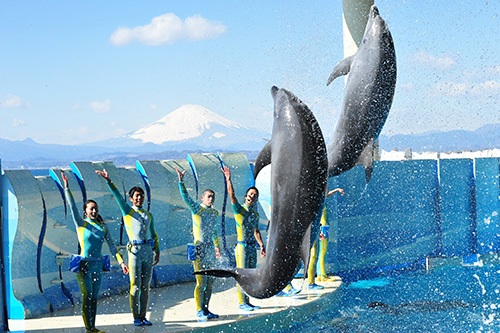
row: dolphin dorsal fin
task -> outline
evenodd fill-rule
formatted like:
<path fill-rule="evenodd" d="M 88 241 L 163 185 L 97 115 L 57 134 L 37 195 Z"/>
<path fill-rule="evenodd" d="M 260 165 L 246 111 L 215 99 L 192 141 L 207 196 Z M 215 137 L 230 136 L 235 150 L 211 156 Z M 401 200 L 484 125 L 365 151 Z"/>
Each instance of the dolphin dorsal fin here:
<path fill-rule="evenodd" d="M 347 75 L 350 71 L 351 66 L 354 56 L 349 56 L 338 63 L 334 68 L 328 79 L 327 84 L 327 86 L 335 79 L 341 76 Z"/>
<path fill-rule="evenodd" d="M 258 174 L 263 168 L 271 163 L 271 142 L 273 141 L 269 141 L 263 148 L 259 154 L 256 160 L 254 170 L 254 179 L 256 179 Z"/>
<path fill-rule="evenodd" d="M 371 177 L 371 176 L 373 169 L 373 156 L 374 138 L 371 138 L 361 154 L 360 155 L 356 164 L 358 165 L 362 165 L 365 171 L 366 181 L 366 183 L 368 183 Z"/>

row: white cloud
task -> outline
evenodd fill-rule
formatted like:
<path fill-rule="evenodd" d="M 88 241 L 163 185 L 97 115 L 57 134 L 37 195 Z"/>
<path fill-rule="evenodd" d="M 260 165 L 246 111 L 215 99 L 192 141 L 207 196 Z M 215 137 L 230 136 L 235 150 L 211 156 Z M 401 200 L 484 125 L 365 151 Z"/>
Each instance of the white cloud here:
<path fill-rule="evenodd" d="M 443 82 L 441 82 L 436 85 L 432 90 L 432 95 L 436 95 L 437 96 L 441 95 L 450 96 L 458 96 L 466 94 L 468 90 L 468 85 L 465 83 Z"/>
<path fill-rule="evenodd" d="M 449 57 L 437 57 L 425 52 L 426 51 L 418 51 L 414 56 L 414 57 L 418 63 L 419 62 L 425 65 L 435 69 L 447 69 L 455 65 L 455 60 Z"/>
<path fill-rule="evenodd" d="M 20 127 L 25 125 L 25 121 L 23 120 L 18 119 L 14 118 L 12 121 L 12 126 L 15 127 Z"/>
<path fill-rule="evenodd" d="M 157 105 L 153 104 L 151 104 L 150 107 L 151 109 L 156 110 L 158 108 Z"/>
<path fill-rule="evenodd" d="M 489 81 L 486 81 L 482 83 L 472 85 L 471 90 L 472 93 L 477 95 L 482 94 L 487 94 L 496 93 L 500 92 L 500 82 L 493 80 Z"/>
<path fill-rule="evenodd" d="M 471 84 L 473 83 L 463 83 L 443 82 L 436 85 L 432 90 L 430 95 L 438 96 L 442 95 L 451 97 L 460 96 L 468 94 L 477 95 L 485 95 L 496 94 L 500 93 L 500 82 L 494 80 L 484 81 L 486 82 Z"/>
<path fill-rule="evenodd" d="M 22 108 L 27 107 L 30 105 L 29 104 L 22 101 L 21 98 L 15 95 L 11 94 L 7 94 L 6 98 L 1 101 L 2 106 L 5 108 Z"/>
<path fill-rule="evenodd" d="M 115 137 L 119 137 L 128 133 L 130 133 L 130 129 L 128 130 L 118 127 L 116 126 L 120 125 L 115 121 L 112 121 L 108 122 L 109 126 L 109 131 L 107 134 L 108 136 Z M 106 139 L 108 137 L 103 137 L 103 139 Z"/>
<path fill-rule="evenodd" d="M 102 102 L 96 101 L 94 101 L 89 103 L 90 106 L 95 112 L 100 113 L 106 113 L 110 111 L 110 101 L 109 99 Z"/>
<path fill-rule="evenodd" d="M 63 135 L 63 139 L 68 141 L 69 142 L 80 142 L 84 140 L 88 140 L 89 136 L 89 133 L 91 133 L 91 131 L 89 127 L 85 126 L 82 126 L 75 129 L 66 130 L 62 133 Z"/>
<path fill-rule="evenodd" d="M 212 21 L 204 18 L 200 15 L 196 15 L 189 17 L 184 21 L 172 13 L 168 13 L 153 18 L 149 24 L 132 28 L 120 27 L 111 35 L 110 40 L 113 45 L 119 46 L 128 44 L 134 42 L 155 46 L 168 44 L 169 45 L 174 44 L 175 42 L 184 40 L 191 41 L 197 41 L 211 39 L 215 38 L 225 33 L 227 28 L 222 22 Z"/>
<path fill-rule="evenodd" d="M 496 75 L 500 75 L 500 65 L 496 66 L 494 66 L 490 68 L 488 68 L 488 71 L 491 71 L 491 73 Z"/>
<path fill-rule="evenodd" d="M 124 135 L 130 132 L 130 130 L 126 130 L 121 128 L 117 128 L 115 129 L 114 129 L 112 133 L 113 133 L 112 137 L 119 137 Z"/>
<path fill-rule="evenodd" d="M 490 66 L 480 67 L 469 69 L 464 70 L 463 73 L 463 77 L 464 77 L 469 80 L 485 79 L 500 76 L 500 65 L 496 66 Z"/>

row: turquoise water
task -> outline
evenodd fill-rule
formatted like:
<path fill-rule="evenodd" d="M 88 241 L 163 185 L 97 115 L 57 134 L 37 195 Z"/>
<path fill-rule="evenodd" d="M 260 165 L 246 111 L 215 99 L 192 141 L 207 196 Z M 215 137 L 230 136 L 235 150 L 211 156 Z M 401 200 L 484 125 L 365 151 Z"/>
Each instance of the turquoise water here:
<path fill-rule="evenodd" d="M 322 309 L 306 323 L 297 323 L 282 332 L 375 332 L 500 332 L 500 265 L 480 266 L 448 266 L 430 271 L 357 282 L 343 285 L 332 299 L 332 307 Z"/>

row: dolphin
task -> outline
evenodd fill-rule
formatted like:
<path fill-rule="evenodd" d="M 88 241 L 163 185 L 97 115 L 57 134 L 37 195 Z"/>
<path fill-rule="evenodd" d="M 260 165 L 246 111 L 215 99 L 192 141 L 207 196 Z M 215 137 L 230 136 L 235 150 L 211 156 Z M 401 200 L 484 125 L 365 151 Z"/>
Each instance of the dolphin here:
<path fill-rule="evenodd" d="M 386 24 L 380 15 L 376 6 L 371 6 L 369 17 L 361 43 L 356 53 L 352 56 L 346 58 L 335 66 L 327 82 L 327 86 L 337 77 L 348 74 L 345 90 L 342 111 L 331 140 L 328 145 L 329 176 L 335 176 L 347 171 L 359 163 L 365 168 L 366 182 L 370 180 L 373 167 L 373 146 L 380 133 L 389 113 L 394 95 L 396 80 L 396 59 L 394 46 L 391 34 Z"/>
<path fill-rule="evenodd" d="M 319 230 L 319 223 L 324 203 L 327 184 L 327 164 L 326 146 L 320 127 L 314 116 L 307 106 L 289 91 L 272 86 L 271 92 L 274 99 L 274 120 L 272 137 L 259 154 L 255 163 L 254 178 L 256 178 L 261 169 L 271 163 L 271 197 L 272 215 L 269 229 L 266 256 L 260 266 L 254 269 L 237 268 L 230 270 L 212 270 L 200 271 L 193 273 L 223 277 L 233 277 L 248 295 L 260 299 L 273 296 L 282 290 L 294 277 L 301 261 L 308 266 L 311 243 L 311 230 Z"/>

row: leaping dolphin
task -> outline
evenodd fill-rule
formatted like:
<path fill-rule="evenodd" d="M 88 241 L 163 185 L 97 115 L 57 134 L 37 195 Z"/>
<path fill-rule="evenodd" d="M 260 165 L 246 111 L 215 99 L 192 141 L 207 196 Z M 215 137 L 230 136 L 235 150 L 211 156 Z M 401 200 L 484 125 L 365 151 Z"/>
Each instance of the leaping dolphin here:
<path fill-rule="evenodd" d="M 220 277 L 234 277 L 247 294 L 256 298 L 265 298 L 273 296 L 282 290 L 293 278 L 302 258 L 306 268 L 308 266 L 311 243 L 311 230 L 319 230 L 319 223 L 324 203 L 327 183 L 327 162 L 326 147 L 321 130 L 314 116 L 307 106 L 289 91 L 273 86 L 271 90 L 274 101 L 274 121 L 271 141 L 268 142 L 259 154 L 255 164 L 254 175 L 255 179 L 264 166 L 272 163 L 271 176 L 271 194 L 272 216 L 269 230 L 266 257 L 261 265 L 256 269 L 210 270 L 196 272 L 193 274 L 202 274 Z"/>
<path fill-rule="evenodd" d="M 396 80 L 396 59 L 394 46 L 391 34 L 376 6 L 372 6 L 369 15 L 363 38 L 356 54 L 344 59 L 335 66 L 328 80 L 327 86 L 336 78 L 343 75 L 349 74 L 345 88 L 343 105 L 341 115 L 333 136 L 328 145 L 328 164 L 329 176 L 336 176 L 350 169 L 360 163 L 365 169 L 367 183 L 369 181 L 373 167 L 373 143 L 377 139 L 389 113 L 394 95 Z"/>

